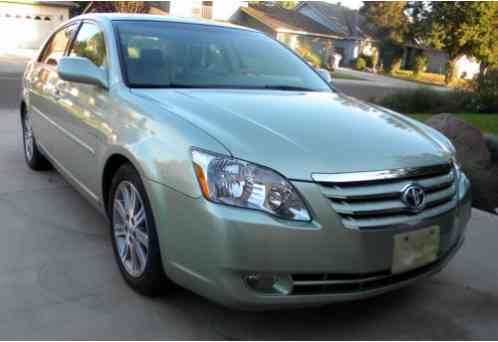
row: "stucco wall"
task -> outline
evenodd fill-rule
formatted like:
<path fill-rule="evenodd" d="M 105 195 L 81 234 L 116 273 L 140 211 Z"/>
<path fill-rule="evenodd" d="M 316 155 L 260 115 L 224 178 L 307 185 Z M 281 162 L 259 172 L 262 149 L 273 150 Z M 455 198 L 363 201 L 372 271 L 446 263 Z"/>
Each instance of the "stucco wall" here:
<path fill-rule="evenodd" d="M 342 64 L 347 65 L 352 64 L 358 56 L 360 52 L 360 46 L 359 42 L 354 40 L 338 39 L 334 39 L 333 42 L 335 50 L 342 55 Z"/>
<path fill-rule="evenodd" d="M 456 65 L 458 77 L 467 79 L 471 79 L 480 72 L 480 64 L 475 60 L 466 56 L 464 56 L 457 61 Z"/>
<path fill-rule="evenodd" d="M 218 1 L 213 1 L 212 8 L 212 20 L 228 21 L 233 14 L 237 11 L 239 7 L 243 6 L 247 6 L 247 1 L 229 0 Z M 194 0 L 189 1 L 181 0 L 177 0 L 175 1 L 171 1 L 170 6 L 170 15 L 180 17 L 185 17 L 189 18 L 194 17 L 200 17 L 202 5 L 202 1 Z"/>
<path fill-rule="evenodd" d="M 448 54 L 444 52 L 440 51 L 430 51 L 425 53 L 428 59 L 427 70 L 428 72 L 444 74 L 446 71 L 446 67 L 448 59 Z"/>

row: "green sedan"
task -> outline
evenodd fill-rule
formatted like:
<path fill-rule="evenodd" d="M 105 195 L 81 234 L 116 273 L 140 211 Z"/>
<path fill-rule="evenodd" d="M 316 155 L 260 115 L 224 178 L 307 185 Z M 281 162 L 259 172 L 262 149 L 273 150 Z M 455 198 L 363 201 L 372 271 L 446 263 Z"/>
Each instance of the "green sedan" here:
<path fill-rule="evenodd" d="M 330 83 L 329 73 L 314 69 L 285 46 L 262 33 L 250 29 L 224 24 L 173 19 L 160 16 L 109 14 L 91 14 L 74 18 L 57 28 L 25 70 L 20 111 L 26 163 L 35 171 L 55 167 L 83 196 L 108 218 L 115 259 L 125 281 L 138 292 L 150 296 L 164 294 L 174 297 L 174 283 L 227 306 L 246 309 L 265 309 L 315 305 L 366 298 L 405 286 L 440 271 L 461 247 L 471 212 L 470 186 L 456 159 L 454 147 L 442 134 L 405 116 L 340 94 Z"/>

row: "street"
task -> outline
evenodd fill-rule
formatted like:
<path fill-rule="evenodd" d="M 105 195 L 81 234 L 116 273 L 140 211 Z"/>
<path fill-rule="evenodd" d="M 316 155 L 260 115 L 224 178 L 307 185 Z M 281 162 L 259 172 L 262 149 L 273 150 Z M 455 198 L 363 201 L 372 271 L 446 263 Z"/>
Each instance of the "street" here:
<path fill-rule="evenodd" d="M 390 294 L 360 302 L 335 304 L 320 308 L 270 312 L 244 312 L 227 309 L 182 289 L 175 290 L 164 297 L 156 299 L 142 297 L 128 288 L 120 276 L 112 254 L 107 222 L 93 208 L 54 171 L 38 173 L 28 170 L 22 152 L 18 107 L 22 63 L 0 58 L 0 339 L 220 339 L 353 340 L 398 339 L 402 340 L 437 339 L 497 339 L 498 332 L 498 217 L 474 210 L 465 245 L 444 271 L 432 278 Z"/>

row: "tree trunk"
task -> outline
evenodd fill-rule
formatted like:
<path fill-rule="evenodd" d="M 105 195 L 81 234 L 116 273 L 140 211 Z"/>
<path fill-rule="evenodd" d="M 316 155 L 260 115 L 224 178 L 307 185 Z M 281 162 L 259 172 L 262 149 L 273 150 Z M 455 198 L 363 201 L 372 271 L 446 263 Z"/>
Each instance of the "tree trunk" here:
<path fill-rule="evenodd" d="M 447 68 L 446 72 L 445 81 L 446 85 L 449 85 L 455 82 L 457 78 L 457 73 L 456 64 L 460 56 L 457 56 L 452 58 L 450 57 L 447 63 Z"/>

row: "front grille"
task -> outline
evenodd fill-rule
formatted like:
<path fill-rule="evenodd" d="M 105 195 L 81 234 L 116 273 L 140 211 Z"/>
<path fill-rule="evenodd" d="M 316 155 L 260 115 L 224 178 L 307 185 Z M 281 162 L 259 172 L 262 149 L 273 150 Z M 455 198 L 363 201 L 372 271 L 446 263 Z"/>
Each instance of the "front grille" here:
<path fill-rule="evenodd" d="M 408 223 L 415 220 L 426 219 L 440 215 L 453 209 L 457 204 L 455 172 L 450 163 L 426 168 L 333 175 L 313 175 L 314 180 L 319 184 L 322 192 L 330 201 L 332 207 L 340 216 L 345 227 L 353 229 L 376 229 Z M 424 210 L 414 213 L 402 200 L 402 191 L 411 184 L 417 184 L 425 190 L 426 196 L 426 205 Z"/>

